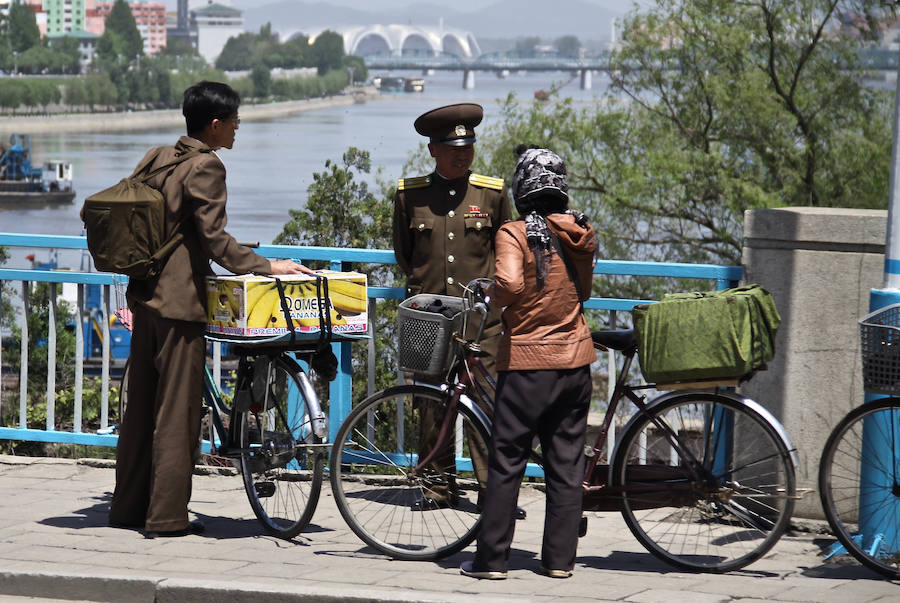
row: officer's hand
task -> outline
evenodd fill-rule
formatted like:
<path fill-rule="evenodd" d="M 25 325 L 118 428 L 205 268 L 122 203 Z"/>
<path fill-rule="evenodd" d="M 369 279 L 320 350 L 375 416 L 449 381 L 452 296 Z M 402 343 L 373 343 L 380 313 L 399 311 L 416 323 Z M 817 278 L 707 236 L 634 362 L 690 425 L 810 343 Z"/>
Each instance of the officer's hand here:
<path fill-rule="evenodd" d="M 288 259 L 284 259 L 282 260 L 274 260 L 270 261 L 271 273 L 274 274 L 314 274 L 314 271 L 307 267 Z"/>

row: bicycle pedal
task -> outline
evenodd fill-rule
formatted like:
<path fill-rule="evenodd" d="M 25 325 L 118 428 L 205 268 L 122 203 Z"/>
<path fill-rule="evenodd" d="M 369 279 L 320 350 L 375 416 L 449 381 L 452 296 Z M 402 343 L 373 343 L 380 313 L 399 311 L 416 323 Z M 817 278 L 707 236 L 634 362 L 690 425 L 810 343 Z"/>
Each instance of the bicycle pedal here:
<path fill-rule="evenodd" d="M 270 481 L 264 482 L 258 482 L 254 484 L 258 499 L 259 498 L 265 498 L 273 496 L 275 493 L 276 487 L 275 483 Z"/>
<path fill-rule="evenodd" d="M 588 517 L 583 515 L 580 519 L 579 524 L 578 537 L 580 538 L 585 536 L 587 532 Z"/>

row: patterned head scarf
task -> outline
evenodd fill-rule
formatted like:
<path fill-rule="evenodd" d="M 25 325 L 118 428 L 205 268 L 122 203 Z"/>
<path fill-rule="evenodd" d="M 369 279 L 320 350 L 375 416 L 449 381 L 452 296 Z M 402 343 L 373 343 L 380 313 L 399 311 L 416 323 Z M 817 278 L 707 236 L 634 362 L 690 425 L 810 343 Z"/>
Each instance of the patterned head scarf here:
<path fill-rule="evenodd" d="M 568 209 L 568 182 L 565 164 L 557 154 L 545 148 L 532 148 L 524 150 L 519 157 L 515 168 L 512 185 L 513 196 L 517 210 L 525 220 L 527 241 L 535 256 L 537 272 L 537 285 L 539 290 L 543 288 L 547 270 L 547 260 L 552 258 L 555 236 L 547 226 L 545 216 L 549 214 L 566 212 L 576 214 L 576 220 L 584 220 L 583 214 Z"/>

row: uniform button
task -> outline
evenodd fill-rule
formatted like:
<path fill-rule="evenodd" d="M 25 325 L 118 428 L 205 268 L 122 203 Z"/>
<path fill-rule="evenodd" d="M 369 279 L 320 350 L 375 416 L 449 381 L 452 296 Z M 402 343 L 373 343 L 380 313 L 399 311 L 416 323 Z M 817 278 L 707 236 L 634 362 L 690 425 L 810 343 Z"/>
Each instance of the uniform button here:
<path fill-rule="evenodd" d="M 420 223 L 417 229 L 421 231 L 425 229 L 425 225 L 424 223 Z"/>
<path fill-rule="evenodd" d="M 455 238 L 455 233 L 451 232 L 448 233 L 448 237 L 451 241 L 452 240 Z"/>
<path fill-rule="evenodd" d="M 449 263 L 453 263 L 455 259 L 453 255 L 448 255 L 448 257 L 447 259 Z"/>
<path fill-rule="evenodd" d="M 455 212 L 454 210 L 450 210 L 448 213 L 448 217 L 452 218 L 455 216 Z"/>
<path fill-rule="evenodd" d="M 454 284 L 454 280 L 453 277 L 448 277 L 447 279 L 447 283 L 450 285 Z"/>
<path fill-rule="evenodd" d="M 476 228 L 476 230 L 478 230 L 482 229 L 482 222 L 478 221 L 480 222 L 476 222 L 475 226 Z"/>
<path fill-rule="evenodd" d="M 452 190 L 449 190 L 449 195 L 451 196 L 455 196 L 456 192 L 454 189 L 450 189 Z"/>

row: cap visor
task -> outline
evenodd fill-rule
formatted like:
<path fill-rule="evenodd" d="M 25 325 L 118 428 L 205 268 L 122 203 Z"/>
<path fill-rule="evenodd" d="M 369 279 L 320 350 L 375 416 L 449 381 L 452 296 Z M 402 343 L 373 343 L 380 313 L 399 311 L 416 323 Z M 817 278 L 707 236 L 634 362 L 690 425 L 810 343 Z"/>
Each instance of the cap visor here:
<path fill-rule="evenodd" d="M 474 137 L 469 137 L 440 141 L 440 143 L 449 146 L 466 146 L 474 144 L 476 142 L 476 138 Z"/>

